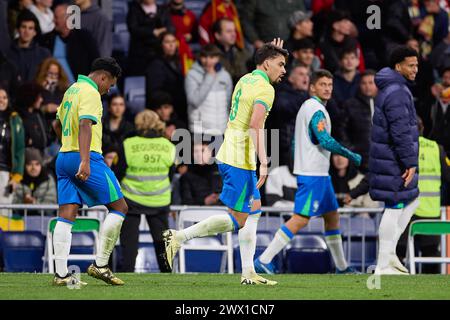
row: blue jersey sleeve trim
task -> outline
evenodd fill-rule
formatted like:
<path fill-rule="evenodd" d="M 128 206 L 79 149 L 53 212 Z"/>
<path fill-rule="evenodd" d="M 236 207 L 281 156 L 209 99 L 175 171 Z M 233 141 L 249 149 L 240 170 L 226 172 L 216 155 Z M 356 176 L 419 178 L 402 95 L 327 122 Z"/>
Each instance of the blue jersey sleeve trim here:
<path fill-rule="evenodd" d="M 97 118 L 95 116 L 89 115 L 83 115 L 79 117 L 79 120 L 86 119 L 93 121 L 94 124 L 97 124 L 98 122 Z"/>
<path fill-rule="evenodd" d="M 323 112 L 319 110 L 313 116 L 310 122 L 309 126 L 309 130 L 312 135 L 311 139 L 314 137 L 321 146 L 332 153 L 341 155 L 349 159 L 357 165 L 359 166 L 361 162 L 361 155 L 354 153 L 340 144 L 328 133 L 326 129 L 327 121 L 325 116 Z"/>

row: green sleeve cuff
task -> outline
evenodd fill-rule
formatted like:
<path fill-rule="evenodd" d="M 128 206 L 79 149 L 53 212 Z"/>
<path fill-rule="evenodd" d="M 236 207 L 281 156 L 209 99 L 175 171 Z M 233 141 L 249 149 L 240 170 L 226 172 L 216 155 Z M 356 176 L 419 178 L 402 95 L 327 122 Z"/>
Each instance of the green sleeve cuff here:
<path fill-rule="evenodd" d="M 259 104 L 263 105 L 264 106 L 266 111 L 269 111 L 270 109 L 267 103 L 261 100 L 255 100 L 254 103 L 254 105 Z"/>
<path fill-rule="evenodd" d="M 94 124 L 97 124 L 98 122 L 97 118 L 91 115 L 83 115 L 79 117 L 80 122 L 83 119 L 87 119 L 93 121 Z"/>

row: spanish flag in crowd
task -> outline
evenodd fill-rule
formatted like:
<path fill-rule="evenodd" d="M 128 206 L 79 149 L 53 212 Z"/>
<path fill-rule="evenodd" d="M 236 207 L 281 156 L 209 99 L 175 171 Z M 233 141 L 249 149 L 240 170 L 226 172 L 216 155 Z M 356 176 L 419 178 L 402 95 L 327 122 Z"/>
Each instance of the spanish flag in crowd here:
<path fill-rule="evenodd" d="M 244 48 L 244 38 L 241 26 L 237 9 L 232 0 L 227 1 L 223 0 L 211 0 L 211 3 L 207 5 L 201 17 L 200 16 L 199 26 L 200 44 L 203 45 L 214 42 L 214 38 L 212 33 L 211 28 L 214 22 L 222 18 L 228 18 L 233 20 L 236 28 L 237 36 L 237 41 L 236 45 L 240 48 Z"/>
<path fill-rule="evenodd" d="M 176 31 L 176 37 L 178 41 L 178 50 L 181 62 L 182 70 L 184 77 L 191 67 L 195 59 L 191 49 L 185 37 L 186 34 L 190 34 L 192 38 L 195 36 L 197 25 L 195 14 L 191 11 L 183 7 L 183 10 L 176 12 L 171 12 L 171 19 L 172 23 L 175 27 Z"/>

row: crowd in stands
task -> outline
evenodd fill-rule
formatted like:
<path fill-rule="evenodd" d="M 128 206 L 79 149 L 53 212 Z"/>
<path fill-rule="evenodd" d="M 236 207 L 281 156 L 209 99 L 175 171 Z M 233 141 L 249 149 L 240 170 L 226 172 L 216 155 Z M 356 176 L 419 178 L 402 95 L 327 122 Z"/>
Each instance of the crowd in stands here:
<path fill-rule="evenodd" d="M 367 169 L 372 118 L 377 90 L 374 79 L 376 71 L 387 65 L 389 54 L 396 45 L 409 45 L 420 54 L 419 71 L 413 91 L 416 110 L 424 125 L 424 136 L 438 142 L 450 158 L 450 60 L 449 3 L 444 0 L 369 0 L 352 1 L 332 0 L 114 0 L 110 1 L 94 0 L 0 0 L 0 203 L 56 203 L 55 161 L 60 144 L 53 128 L 57 109 L 67 88 L 77 80 L 78 74 L 87 75 L 94 59 L 101 56 L 115 56 L 124 70 L 124 77 L 145 77 L 145 107 L 154 111 L 165 124 L 164 136 L 170 140 L 176 129 L 184 128 L 197 135 L 220 137 L 225 131 L 234 86 L 240 77 L 254 69 L 253 54 L 264 43 L 281 36 L 290 54 L 284 81 L 275 87 L 275 102 L 265 125 L 269 129 L 279 129 L 279 149 L 280 165 L 268 179 L 262 205 L 283 205 L 293 202 L 296 186 L 292 177 L 292 142 L 294 138 L 295 117 L 302 103 L 309 98 L 308 88 L 310 73 L 322 67 L 334 74 L 333 98 L 327 104 L 333 126 L 332 135 L 353 151 L 362 154 L 362 166 L 356 169 L 346 158 L 332 156 L 330 173 L 341 205 L 347 204 L 346 198 L 364 177 Z M 196 164 L 177 163 L 172 175 L 172 204 L 207 205 L 220 205 L 221 180 L 215 164 L 210 161 L 214 156 L 206 143 L 196 143 L 192 148 Z M 135 132 L 134 118 L 139 110 L 128 108 L 128 98 L 124 93 L 124 78 L 104 99 L 103 140 L 103 156 L 119 178 L 125 175 L 119 164 L 120 151 L 123 140 Z M 381 8 L 381 29 L 368 29 L 366 7 L 374 4 Z M 130 36 L 126 49 L 118 47 L 114 36 L 119 28 Z M 353 200 L 350 205 L 367 207 L 377 206 L 368 195 Z M 444 183 L 442 191 L 442 205 L 450 204 L 450 185 Z M 80 29 L 70 12 L 72 3 L 81 9 Z"/>

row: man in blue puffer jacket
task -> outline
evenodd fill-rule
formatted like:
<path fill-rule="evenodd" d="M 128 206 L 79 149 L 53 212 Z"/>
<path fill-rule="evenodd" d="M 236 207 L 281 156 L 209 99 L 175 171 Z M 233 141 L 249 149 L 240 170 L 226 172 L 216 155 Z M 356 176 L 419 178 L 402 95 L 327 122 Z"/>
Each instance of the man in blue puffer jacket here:
<path fill-rule="evenodd" d="M 379 249 L 377 266 L 374 274 L 408 274 L 408 270 L 402 265 L 395 253 L 396 246 L 399 238 L 408 224 L 418 204 L 418 176 L 417 172 L 418 162 L 418 134 L 416 114 L 412 95 L 408 87 L 414 80 L 418 71 L 418 55 L 413 49 L 401 46 L 394 50 L 390 58 L 390 67 L 381 69 L 376 75 L 375 81 L 379 91 L 375 104 L 375 111 L 373 117 L 369 165 L 369 173 L 370 194 L 373 200 L 385 201 L 385 210 L 379 228 Z"/>

